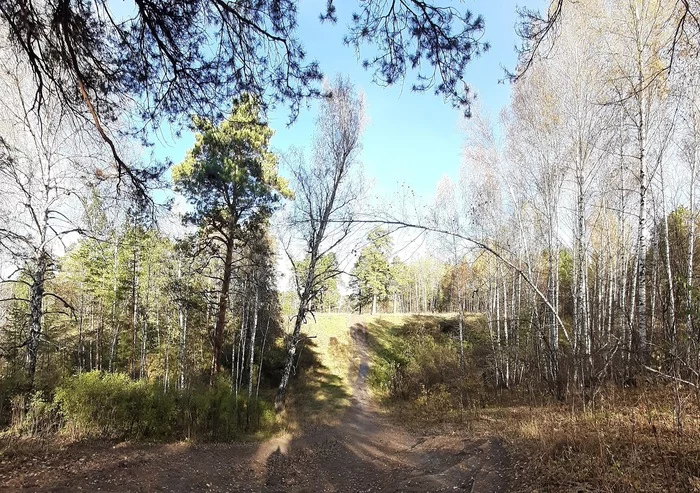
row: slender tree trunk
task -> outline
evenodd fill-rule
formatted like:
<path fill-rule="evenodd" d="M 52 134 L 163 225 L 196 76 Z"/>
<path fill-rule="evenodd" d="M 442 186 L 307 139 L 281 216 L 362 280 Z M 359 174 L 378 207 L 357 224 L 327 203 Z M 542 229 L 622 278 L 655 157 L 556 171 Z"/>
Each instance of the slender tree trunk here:
<path fill-rule="evenodd" d="M 84 330 L 84 287 L 82 282 L 79 283 L 81 295 L 80 298 L 80 316 L 78 326 L 79 331 L 78 348 L 78 373 L 82 373 L 85 368 L 85 355 Z"/>
<path fill-rule="evenodd" d="M 248 327 L 249 322 L 248 317 L 249 304 L 247 299 L 244 299 L 243 303 L 239 342 L 238 359 L 236 367 L 236 380 L 235 391 L 237 396 L 242 385 L 246 359 L 246 346 Z M 244 285 L 244 293 L 246 293 L 246 288 Z"/>
<path fill-rule="evenodd" d="M 463 374 L 465 371 L 465 363 L 463 337 L 463 319 L 464 313 L 463 307 L 462 294 L 458 283 L 457 291 L 458 297 L 458 324 L 459 332 L 460 368 Z"/>
<path fill-rule="evenodd" d="M 638 45 L 637 64 L 637 93 L 636 97 L 637 107 L 637 126 L 638 152 L 639 204 L 637 248 L 637 315 L 638 319 L 637 340 L 637 353 L 640 363 L 644 364 L 648 363 L 647 330 L 647 283 L 646 260 L 648 248 L 647 227 L 647 191 L 648 187 L 647 166 L 647 119 L 646 115 L 647 97 L 647 90 L 644 86 L 645 82 L 642 64 L 644 63 L 646 46 L 642 44 L 642 40 L 637 40 Z M 640 14 L 636 12 L 637 22 L 641 22 L 639 18 Z"/>
<path fill-rule="evenodd" d="M 99 336 L 99 330 L 95 329 L 94 318 L 94 300 L 91 300 L 90 307 L 90 332 L 96 340 L 96 353 L 98 353 L 100 345 L 99 344 L 100 339 Z M 89 371 L 92 371 L 95 367 L 96 364 L 99 369 L 98 358 L 98 354 L 95 355 L 95 362 L 93 362 L 92 337 L 89 342 Z"/>
<path fill-rule="evenodd" d="M 170 375 L 170 349 L 172 344 L 173 336 L 172 331 L 169 325 L 167 327 L 165 341 L 165 363 L 164 361 L 165 370 L 163 384 L 164 382 L 164 391 L 168 391 L 169 387 Z M 180 375 L 180 380 L 176 382 L 176 388 L 184 388 L 182 377 L 182 372 Z"/>
<path fill-rule="evenodd" d="M 178 366 L 179 374 L 178 385 L 181 390 L 185 388 L 185 382 L 186 360 L 187 354 L 186 350 L 187 336 L 187 316 L 186 299 L 190 295 L 188 289 L 183 288 L 182 281 L 182 261 L 178 260 L 178 278 L 180 289 L 184 291 L 182 295 L 185 299 L 181 299 L 177 300 L 178 306 L 179 338 L 179 349 Z"/>
<path fill-rule="evenodd" d="M 146 294 L 144 308 L 141 336 L 141 351 L 139 373 L 139 378 L 144 378 L 146 375 L 147 353 L 148 325 L 148 315 L 151 286 L 151 265 L 149 262 L 147 276 Z"/>
<path fill-rule="evenodd" d="M 180 330 L 179 353 L 179 359 L 178 363 L 179 369 L 179 387 L 181 390 L 185 388 L 186 361 L 187 355 L 187 332 L 188 312 L 186 308 L 180 306 L 178 309 L 178 315 Z"/>
<path fill-rule="evenodd" d="M 275 409 L 280 410 L 284 404 L 287 388 L 293 365 L 301 330 L 302 319 L 306 312 L 300 306 L 295 319 L 294 328 L 290 339 L 282 377 L 275 401 Z"/>
<path fill-rule="evenodd" d="M 547 320 L 548 334 L 548 346 L 550 375 L 549 376 L 552 383 L 557 389 L 557 394 L 559 384 L 558 339 L 559 339 L 558 326 L 554 316 L 548 312 L 546 316 Z M 548 278 L 548 298 L 551 305 L 556 307 L 556 287 L 555 270 L 556 266 L 554 261 L 553 246 L 550 239 L 550 244 L 548 258 L 549 267 Z"/>
<path fill-rule="evenodd" d="M 508 299 L 507 286 L 505 274 L 502 274 L 503 304 L 503 331 L 505 351 L 504 362 L 504 381 L 506 388 L 510 388 L 510 342 L 509 331 L 508 308 Z"/>
<path fill-rule="evenodd" d="M 112 320 L 112 340 L 110 346 L 110 351 L 108 367 L 110 373 L 114 371 L 114 361 L 116 356 L 119 337 L 119 323 L 117 319 L 117 297 L 118 291 L 117 287 L 119 259 L 118 256 L 118 239 L 115 234 L 113 256 L 113 281 Z"/>
<path fill-rule="evenodd" d="M 252 394 L 254 375 L 254 361 L 255 343 L 258 321 L 259 288 L 256 283 L 255 290 L 255 298 L 253 306 L 253 320 L 251 328 L 249 354 L 249 371 L 248 394 L 249 400 Z"/>
<path fill-rule="evenodd" d="M 137 307 L 138 299 L 137 256 L 137 251 L 134 247 L 133 256 L 132 285 L 131 312 L 131 321 L 132 341 L 130 357 L 130 373 L 134 378 L 135 374 L 135 349 L 137 338 L 137 323 L 138 311 Z"/>
<path fill-rule="evenodd" d="M 693 159 L 691 168 L 689 206 L 688 244 L 686 297 L 686 308 L 687 312 L 686 323 L 686 333 L 688 337 L 694 335 L 693 322 L 693 304 L 692 300 L 693 282 L 695 231 L 695 180 L 697 156 L 698 149 L 693 150 Z"/>
<path fill-rule="evenodd" d="M 659 166 L 661 186 L 661 213 L 663 217 L 664 250 L 666 279 L 668 286 L 669 295 L 668 310 L 669 325 L 668 330 L 668 334 L 670 346 L 670 357 L 674 366 L 676 362 L 675 359 L 677 355 L 677 340 L 675 302 L 675 289 L 671 266 L 670 247 L 669 234 L 668 217 L 665 204 L 665 192 L 663 166 Z"/>
<path fill-rule="evenodd" d="M 266 343 L 268 333 L 271 319 L 270 307 L 268 307 L 268 317 L 262 343 L 259 359 L 258 376 L 257 375 L 255 398 L 257 399 L 259 394 L 259 390 L 264 358 L 264 354 Z"/>
<path fill-rule="evenodd" d="M 488 309 L 486 310 L 487 318 L 487 325 L 489 330 L 489 334 L 492 347 L 494 370 L 494 378 L 495 388 L 499 388 L 499 355 L 500 349 L 496 344 L 496 334 L 495 325 L 498 321 L 493 318 L 495 313 L 497 318 L 496 306 L 495 291 L 492 284 L 492 279 L 489 279 L 488 294 Z"/>
<path fill-rule="evenodd" d="M 315 270 L 318 259 L 318 244 L 312 250 L 310 256 L 309 264 L 303 289 L 300 294 L 300 300 L 291 337 L 288 343 L 288 347 L 283 374 L 280 382 L 275 400 L 275 409 L 278 411 L 282 409 L 286 396 L 287 387 L 293 366 L 298 343 L 300 342 L 301 328 L 311 300 L 312 285 L 316 274 Z"/>
<path fill-rule="evenodd" d="M 105 323 L 104 304 L 102 300 L 100 300 L 100 318 L 99 323 L 96 329 L 96 350 L 95 361 L 97 369 L 101 371 L 104 369 L 103 364 L 103 334 Z"/>

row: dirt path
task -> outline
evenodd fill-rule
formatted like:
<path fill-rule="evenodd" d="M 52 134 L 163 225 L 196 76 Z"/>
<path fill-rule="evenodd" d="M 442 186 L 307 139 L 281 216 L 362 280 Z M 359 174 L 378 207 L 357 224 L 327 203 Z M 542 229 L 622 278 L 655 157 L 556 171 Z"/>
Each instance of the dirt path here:
<path fill-rule="evenodd" d="M 507 455 L 498 442 L 491 440 L 468 440 L 455 436 L 415 436 L 396 426 L 379 413 L 368 394 L 365 380 L 368 370 L 365 327 L 357 324 L 350 328 L 359 360 L 359 370 L 353 385 L 352 403 L 338 425 L 321 427 L 297 437 L 281 436 L 261 443 L 247 444 L 212 444 L 194 445 L 182 443 L 162 445 L 137 445 L 75 444 L 58 454 L 39 456 L 22 464 L 0 463 L 0 489 L 20 489 L 62 491 L 159 491 L 266 492 L 423 492 L 452 491 L 485 492 L 508 491 L 506 473 Z"/>

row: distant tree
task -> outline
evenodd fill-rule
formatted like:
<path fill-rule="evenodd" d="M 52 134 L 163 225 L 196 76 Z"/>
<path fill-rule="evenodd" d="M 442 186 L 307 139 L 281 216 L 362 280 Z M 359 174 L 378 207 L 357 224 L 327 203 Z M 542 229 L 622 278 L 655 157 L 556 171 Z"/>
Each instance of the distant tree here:
<path fill-rule="evenodd" d="M 391 239 L 383 228 L 374 228 L 368 235 L 369 244 L 362 249 L 353 270 L 352 275 L 351 287 L 355 289 L 354 296 L 358 304 L 360 313 L 364 305 L 371 302 L 373 315 L 377 312 L 377 303 L 385 301 L 388 297 L 391 284 L 391 271 L 388 259 L 391 252 Z"/>
<path fill-rule="evenodd" d="M 312 302 L 311 307 L 314 312 L 326 308 L 330 311 L 330 307 L 337 306 L 340 299 L 340 294 L 338 288 L 338 275 L 340 270 L 336 256 L 334 252 L 330 252 L 318 260 L 316 267 L 317 274 L 320 278 L 318 296 Z M 310 258 L 308 255 L 304 260 L 296 263 L 295 275 L 297 280 L 304 280 L 308 275 L 308 271 Z"/>
<path fill-rule="evenodd" d="M 238 242 L 245 241 L 245 228 L 252 228 L 270 213 L 283 195 L 288 193 L 285 181 L 277 175 L 277 160 L 269 150 L 269 142 L 273 130 L 261 119 L 261 107 L 252 96 L 245 96 L 236 102 L 230 116 L 217 125 L 204 117 L 195 117 L 193 123 L 198 132 L 195 143 L 184 161 L 173 169 L 173 178 L 176 190 L 184 195 L 193 207 L 192 211 L 185 216 L 185 220 L 200 227 L 206 241 L 221 248 L 223 265 L 213 342 L 212 374 L 219 371 L 229 293 L 232 276 L 234 248 Z"/>
<path fill-rule="evenodd" d="M 407 308 L 406 304 L 407 300 L 410 296 L 411 278 L 408 266 L 396 255 L 392 260 L 389 266 L 390 272 L 390 278 L 389 293 L 392 298 L 392 307 L 393 313 L 397 313 L 398 309 L 404 312 Z"/>

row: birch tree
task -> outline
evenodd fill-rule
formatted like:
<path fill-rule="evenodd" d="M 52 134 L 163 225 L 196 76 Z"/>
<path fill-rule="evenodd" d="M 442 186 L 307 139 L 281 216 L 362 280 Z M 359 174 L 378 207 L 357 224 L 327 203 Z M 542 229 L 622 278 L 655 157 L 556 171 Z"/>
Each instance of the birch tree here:
<path fill-rule="evenodd" d="M 30 112 L 34 86 L 25 68 L 15 60 L 5 48 L 0 53 L 3 57 L 2 66 L 3 74 L 0 80 L 0 109 L 4 115 L 0 136 L 0 187 L 3 191 L 0 206 L 3 222 L 0 226 L 0 250 L 12 259 L 13 269 L 0 273 L 0 282 L 27 287 L 28 298 L 10 296 L 28 305 L 28 320 L 26 334 L 22 345 L 26 348 L 25 367 L 29 385 L 33 385 L 40 343 L 44 337 L 43 323 L 46 297 L 58 302 L 61 310 L 69 312 L 72 307 L 57 294 L 45 288 L 56 269 L 57 256 L 65 252 L 70 237 L 82 232 L 80 212 L 83 205 L 80 200 L 88 186 L 89 177 L 97 171 L 102 160 L 98 149 L 85 136 L 82 126 L 54 100 L 47 101 L 40 116 Z"/>
<path fill-rule="evenodd" d="M 275 409 L 281 409 L 284 403 L 298 345 L 302 341 L 301 328 L 311 310 L 310 304 L 320 293 L 327 278 L 339 275 L 340 271 L 325 269 L 322 273 L 317 270 L 318 263 L 349 235 L 355 206 L 362 194 L 361 183 L 358 178 L 358 157 L 361 147 L 361 137 L 364 124 L 364 102 L 347 79 L 338 78 L 328 89 L 329 95 L 321 102 L 316 124 L 312 162 L 307 164 L 302 154 L 297 153 L 295 162 L 291 163 L 292 185 L 295 191 L 295 199 L 291 216 L 291 226 L 298 231 L 303 248 L 303 258 L 308 259 L 303 270 L 299 269 L 291 254 L 288 253 L 294 272 L 298 300 L 293 329 L 288 341 L 284 369 L 275 400 Z"/>

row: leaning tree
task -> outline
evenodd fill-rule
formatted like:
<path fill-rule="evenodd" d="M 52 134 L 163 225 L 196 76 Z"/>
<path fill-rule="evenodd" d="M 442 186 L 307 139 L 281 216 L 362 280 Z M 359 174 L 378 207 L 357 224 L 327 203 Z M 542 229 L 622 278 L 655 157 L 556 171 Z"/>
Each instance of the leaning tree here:
<path fill-rule="evenodd" d="M 357 162 L 363 125 L 363 101 L 356 93 L 349 81 L 339 78 L 328 90 L 329 96 L 322 101 L 317 122 L 313 159 L 309 164 L 302 156 L 292 165 L 292 185 L 296 194 L 290 219 L 291 230 L 300 232 L 300 241 L 304 249 L 304 259 L 302 263 L 297 262 L 289 255 L 295 274 L 297 295 L 299 300 L 292 333 L 288 343 L 284 369 L 275 402 L 276 410 L 283 406 L 298 344 L 302 341 L 301 327 L 312 310 L 312 302 L 318 298 L 327 285 L 329 279 L 340 274 L 339 269 L 326 266 L 323 261 L 349 234 L 353 217 L 354 205 L 361 195 L 361 185 L 356 172 Z"/>

